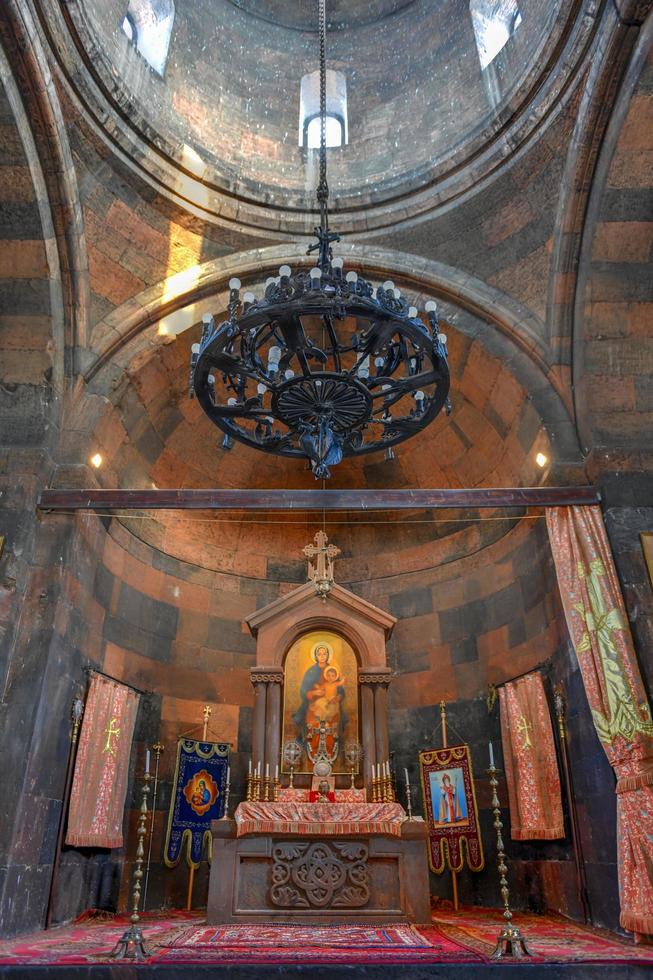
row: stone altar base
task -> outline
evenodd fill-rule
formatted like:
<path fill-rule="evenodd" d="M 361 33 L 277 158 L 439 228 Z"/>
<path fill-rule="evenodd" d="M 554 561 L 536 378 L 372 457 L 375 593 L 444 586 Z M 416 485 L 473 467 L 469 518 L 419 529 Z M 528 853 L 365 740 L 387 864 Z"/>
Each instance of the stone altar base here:
<path fill-rule="evenodd" d="M 264 833 L 237 837 L 236 821 L 223 819 L 212 823 L 213 849 L 206 922 L 213 924 L 241 922 L 286 921 L 298 924 L 333 923 L 383 925 L 391 922 L 430 923 L 429 877 L 426 847 L 427 827 L 423 821 L 403 821 L 400 836 L 379 834 L 339 835 Z"/>

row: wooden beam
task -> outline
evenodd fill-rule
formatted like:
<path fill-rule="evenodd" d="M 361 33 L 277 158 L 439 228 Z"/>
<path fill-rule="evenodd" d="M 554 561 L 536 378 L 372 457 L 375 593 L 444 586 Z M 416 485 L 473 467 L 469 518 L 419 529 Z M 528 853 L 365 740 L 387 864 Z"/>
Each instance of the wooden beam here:
<path fill-rule="evenodd" d="M 304 490 L 126 489 L 44 489 L 39 496 L 38 508 L 45 511 L 96 511 L 168 509 L 191 510 L 331 511 L 369 511 L 410 509 L 479 508 L 522 508 L 532 506 L 568 506 L 578 504 L 598 504 L 601 496 L 595 486 L 555 487 L 390 490 Z"/>

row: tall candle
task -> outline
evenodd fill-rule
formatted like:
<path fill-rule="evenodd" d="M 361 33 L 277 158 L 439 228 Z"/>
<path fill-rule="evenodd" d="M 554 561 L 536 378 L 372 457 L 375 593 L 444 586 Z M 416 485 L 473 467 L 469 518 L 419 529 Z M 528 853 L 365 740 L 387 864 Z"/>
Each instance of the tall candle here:
<path fill-rule="evenodd" d="M 490 740 L 489 745 L 489 752 L 490 768 L 494 768 L 494 759 L 492 742 Z"/>
<path fill-rule="evenodd" d="M 257 767 L 257 775 L 260 779 L 261 771 L 261 763 L 259 760 Z"/>
<path fill-rule="evenodd" d="M 251 758 L 250 758 L 248 766 L 248 774 L 251 778 L 252 772 L 252 763 Z"/>
<path fill-rule="evenodd" d="M 148 774 L 150 773 L 150 751 L 149 748 L 146 752 L 146 756 L 145 773 Z"/>
<path fill-rule="evenodd" d="M 270 763 L 266 762 L 265 767 L 265 779 L 268 780 L 269 778 L 269 764 Z"/>
<path fill-rule="evenodd" d="M 230 767 L 228 764 L 227 768 L 226 779 L 226 784 L 229 785 L 230 785 Z"/>
<path fill-rule="evenodd" d="M 278 781 L 279 779 L 279 766 L 277 763 L 275 770 L 275 781 Z"/>
<path fill-rule="evenodd" d="M 409 782 L 409 777 L 407 768 L 404 768 L 405 780 L 405 781 L 408 786 Z"/>

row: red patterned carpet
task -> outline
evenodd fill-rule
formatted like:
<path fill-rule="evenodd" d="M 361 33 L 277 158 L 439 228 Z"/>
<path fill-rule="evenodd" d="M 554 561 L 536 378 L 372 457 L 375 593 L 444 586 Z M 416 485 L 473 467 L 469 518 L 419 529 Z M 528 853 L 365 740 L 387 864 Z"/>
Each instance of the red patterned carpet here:
<path fill-rule="evenodd" d="M 435 910 L 432 927 L 418 929 L 404 924 L 384 927 L 356 926 L 229 925 L 208 927 L 201 913 L 148 914 L 143 921 L 145 937 L 151 951 L 150 964 L 280 965 L 285 964 L 386 964 L 487 963 L 502 921 L 498 910 L 466 909 L 458 913 Z M 111 962 L 108 955 L 128 924 L 127 917 L 83 917 L 72 925 L 33 934 L 0 945 L 0 966 L 30 964 L 48 966 L 90 965 Z M 603 931 L 577 925 L 561 917 L 518 915 L 515 920 L 529 940 L 536 963 L 597 963 L 653 965 L 653 948 L 637 946 Z"/>

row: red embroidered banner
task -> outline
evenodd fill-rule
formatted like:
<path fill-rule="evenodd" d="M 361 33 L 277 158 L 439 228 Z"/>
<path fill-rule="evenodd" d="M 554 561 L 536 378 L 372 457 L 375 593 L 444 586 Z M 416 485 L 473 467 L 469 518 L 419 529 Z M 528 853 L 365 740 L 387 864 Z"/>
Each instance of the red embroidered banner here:
<path fill-rule="evenodd" d="M 429 863 L 432 870 L 440 875 L 447 867 L 455 872 L 463 869 L 466 848 L 467 863 L 471 871 L 480 871 L 484 866 L 484 856 L 479 827 L 471 761 L 467 744 L 420 752 L 419 756 L 422 788 L 426 817 L 429 829 Z"/>
<path fill-rule="evenodd" d="M 653 721 L 636 658 L 627 617 L 600 509 L 594 505 L 546 509 L 546 519 L 567 625 L 574 645 L 596 731 L 616 775 L 618 864 L 622 927 L 636 932 L 653 933 Z"/>
<path fill-rule="evenodd" d="M 97 674 L 92 674 L 86 702 L 71 794 L 66 843 L 73 846 L 114 848 L 123 846 L 122 826 L 133 731 L 140 697 L 132 689 Z"/>
<path fill-rule="evenodd" d="M 511 817 L 511 838 L 518 840 L 561 838 L 565 836 L 559 775 L 552 727 L 542 677 L 538 671 L 499 687 L 502 741 Z"/>

